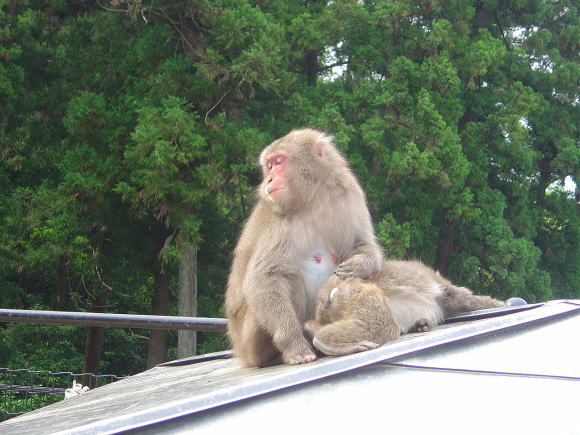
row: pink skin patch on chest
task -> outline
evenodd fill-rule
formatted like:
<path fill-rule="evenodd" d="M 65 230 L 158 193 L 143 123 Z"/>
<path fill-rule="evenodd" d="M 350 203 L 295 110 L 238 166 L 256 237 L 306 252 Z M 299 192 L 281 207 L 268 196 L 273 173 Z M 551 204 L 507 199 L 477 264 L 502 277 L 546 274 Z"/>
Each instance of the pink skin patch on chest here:
<path fill-rule="evenodd" d="M 315 255 L 314 253 L 314 258 L 317 264 L 320 264 L 322 261 L 322 256 L 320 253 L 316 253 Z M 333 253 L 331 254 L 332 258 L 332 262 L 336 265 L 338 261 L 338 256 L 335 254 Z"/>

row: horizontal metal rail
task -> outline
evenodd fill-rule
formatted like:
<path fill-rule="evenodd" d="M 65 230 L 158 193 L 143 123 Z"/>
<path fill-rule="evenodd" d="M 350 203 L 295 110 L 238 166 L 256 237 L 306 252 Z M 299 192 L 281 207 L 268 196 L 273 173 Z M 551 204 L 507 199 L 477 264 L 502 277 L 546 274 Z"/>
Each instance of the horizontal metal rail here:
<path fill-rule="evenodd" d="M 122 314 L 79 312 L 48 311 L 30 310 L 0 309 L 0 322 L 31 323 L 75 325 L 87 326 L 110 327 L 154 329 L 179 330 L 216 331 L 226 331 L 227 320 L 222 318 L 189 317 Z"/>

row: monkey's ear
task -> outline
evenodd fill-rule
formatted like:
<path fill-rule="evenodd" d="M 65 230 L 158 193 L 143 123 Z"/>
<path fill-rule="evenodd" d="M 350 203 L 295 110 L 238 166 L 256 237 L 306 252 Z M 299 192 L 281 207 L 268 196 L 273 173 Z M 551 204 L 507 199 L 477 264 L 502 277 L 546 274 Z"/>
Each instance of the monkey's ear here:
<path fill-rule="evenodd" d="M 329 294 L 329 301 L 331 302 L 338 292 L 339 290 L 340 289 L 336 287 L 332 289 Z"/>
<path fill-rule="evenodd" d="M 330 146 L 332 146 L 332 137 L 327 135 L 323 133 L 321 133 L 316 143 L 316 150 L 318 155 L 322 158 L 326 158 L 327 151 Z"/>

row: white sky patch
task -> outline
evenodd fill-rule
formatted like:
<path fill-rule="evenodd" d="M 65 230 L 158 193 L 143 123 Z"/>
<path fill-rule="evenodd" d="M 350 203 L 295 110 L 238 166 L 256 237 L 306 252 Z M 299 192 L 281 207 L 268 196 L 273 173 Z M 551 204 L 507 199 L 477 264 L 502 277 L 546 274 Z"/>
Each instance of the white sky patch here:
<path fill-rule="evenodd" d="M 575 193 L 577 187 L 571 176 L 567 176 L 564 181 L 564 190 L 565 190 L 569 192 Z"/>
<path fill-rule="evenodd" d="M 564 181 L 558 180 L 549 185 L 546 190 L 547 193 L 557 190 L 563 190 L 567 193 L 570 198 L 574 197 L 576 190 L 577 186 L 571 176 L 567 176 Z"/>
<path fill-rule="evenodd" d="M 337 52 L 343 45 L 343 41 L 339 41 L 335 46 L 327 46 L 323 52 L 324 64 L 329 65 L 334 64 L 338 62 Z M 321 76 L 322 80 L 331 82 L 340 78 L 343 76 L 346 69 L 346 64 L 342 65 L 339 65 L 325 71 Z"/>
<path fill-rule="evenodd" d="M 519 121 L 520 125 L 528 130 L 531 130 L 531 127 L 529 126 L 528 119 L 525 117 L 521 117 Z"/>

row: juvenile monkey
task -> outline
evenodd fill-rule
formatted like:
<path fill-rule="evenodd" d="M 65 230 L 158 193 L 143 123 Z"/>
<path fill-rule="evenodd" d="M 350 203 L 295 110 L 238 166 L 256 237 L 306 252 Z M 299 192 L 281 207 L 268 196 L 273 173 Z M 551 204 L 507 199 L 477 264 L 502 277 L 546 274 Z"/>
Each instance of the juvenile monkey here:
<path fill-rule="evenodd" d="M 315 348 L 328 355 L 343 355 L 373 349 L 400 336 L 401 329 L 390 308 L 389 300 L 385 293 L 374 283 L 356 278 L 350 278 L 338 283 L 338 287 L 323 286 L 319 294 L 316 319 L 307 321 L 305 325 L 305 331 L 312 340 Z"/>
<path fill-rule="evenodd" d="M 347 279 L 343 281 L 334 275 L 321 287 L 317 303 L 316 320 L 305 323 L 305 329 L 312 338 L 314 346 L 327 355 L 342 355 L 372 348 L 369 342 L 380 345 L 410 331 L 426 331 L 439 324 L 447 317 L 470 311 L 505 306 L 505 303 L 487 296 L 474 295 L 468 288 L 456 286 L 419 261 L 385 261 L 380 271 L 368 280 Z M 384 322 L 379 326 L 376 320 L 368 321 L 364 319 L 374 319 L 384 315 Z M 385 297 L 377 304 L 379 291 Z M 377 328 L 384 328 L 383 335 L 377 334 Z M 357 318 L 356 322 L 347 322 L 343 320 Z M 360 308 L 352 305 L 363 304 Z"/>
<path fill-rule="evenodd" d="M 225 299 L 225 311 L 228 318 L 228 333 L 235 353 L 246 366 L 263 366 L 278 363 L 298 364 L 313 361 L 317 356 L 303 333 L 304 322 L 314 317 L 316 299 L 320 287 L 333 272 L 342 279 L 351 277 L 368 278 L 381 269 L 383 255 L 376 241 L 364 194 L 343 157 L 326 134 L 315 130 L 304 129 L 294 131 L 268 145 L 259 156 L 264 180 L 257 190 L 258 202 L 243 230 L 235 251 Z"/>

